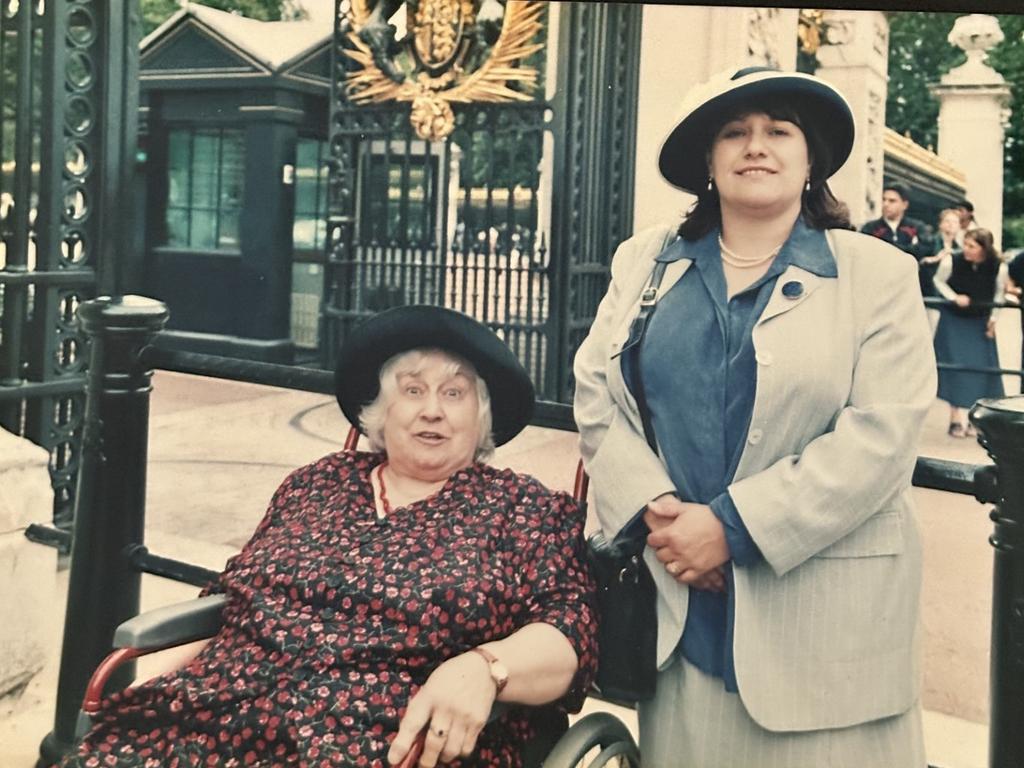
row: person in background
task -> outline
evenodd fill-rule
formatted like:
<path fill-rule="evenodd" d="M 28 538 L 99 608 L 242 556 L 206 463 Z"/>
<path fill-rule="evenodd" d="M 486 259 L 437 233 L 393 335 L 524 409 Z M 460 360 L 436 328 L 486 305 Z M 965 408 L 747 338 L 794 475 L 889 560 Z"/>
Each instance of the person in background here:
<path fill-rule="evenodd" d="M 944 257 L 962 253 L 958 238 L 961 233 L 959 211 L 948 207 L 940 212 L 938 224 L 938 234 L 935 239 L 935 254 L 924 257 L 919 261 L 919 277 L 923 298 L 931 298 L 940 296 L 934 284 L 934 276 L 939 264 Z M 934 337 L 940 316 L 939 306 L 927 306 L 926 310 Z"/>
<path fill-rule="evenodd" d="M 909 205 L 909 193 L 904 185 L 894 182 L 884 185 L 882 199 L 882 217 L 865 223 L 860 231 L 893 244 L 919 261 L 923 258 L 932 254 L 932 239 L 927 226 L 922 222 L 906 215 Z"/>
<path fill-rule="evenodd" d="M 956 202 L 953 207 L 957 212 L 959 216 L 960 231 L 957 238 L 958 244 L 962 246 L 965 233 L 971 229 L 980 227 L 974 216 L 974 206 L 968 199 L 963 199 Z"/>
<path fill-rule="evenodd" d="M 848 209 L 833 196 L 827 181 L 848 158 L 856 134 L 849 104 L 833 86 L 815 76 L 751 66 L 722 74 L 688 93 L 659 153 L 664 179 L 698 198 L 684 220 L 640 232 L 621 245 L 612 260 L 610 285 L 575 360 L 575 413 L 595 511 L 607 538 L 647 534 L 644 558 L 657 587 L 657 693 L 637 707 L 643 768 L 825 768 L 925 768 L 917 647 L 921 559 L 911 486 L 920 428 L 935 396 L 935 361 L 914 262 L 880 240 L 850 231 Z"/>
<path fill-rule="evenodd" d="M 992 232 L 978 227 L 965 233 L 962 252 L 951 252 L 939 262 L 934 281 L 937 291 L 952 304 L 942 307 L 934 342 L 937 362 L 979 369 L 994 369 L 1000 367 L 995 340 L 995 325 L 999 310 L 990 304 L 1004 301 L 1008 270 L 994 247 Z M 981 397 L 1001 397 L 1005 394 L 1000 374 L 972 371 L 939 369 L 938 397 L 950 404 L 949 435 L 958 439 L 974 435 L 974 430 L 967 420 L 967 410 Z"/>

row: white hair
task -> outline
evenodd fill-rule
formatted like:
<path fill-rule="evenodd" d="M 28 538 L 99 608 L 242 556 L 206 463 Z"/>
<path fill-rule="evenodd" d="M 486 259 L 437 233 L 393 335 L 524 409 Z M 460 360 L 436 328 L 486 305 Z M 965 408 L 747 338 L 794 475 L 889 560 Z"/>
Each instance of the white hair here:
<path fill-rule="evenodd" d="M 490 396 L 485 382 L 469 361 L 445 350 L 429 348 L 419 348 L 406 351 L 393 356 L 381 366 L 379 374 L 379 393 L 373 401 L 362 408 L 359 415 L 360 428 L 367 435 L 372 451 L 384 452 L 384 429 L 387 412 L 398 389 L 398 379 L 403 375 L 418 375 L 423 369 L 427 355 L 437 354 L 444 358 L 443 375 L 450 377 L 461 373 L 475 382 L 478 402 L 478 418 L 479 432 L 474 458 L 481 462 L 491 456 L 495 448 L 492 430 L 492 414 Z"/>

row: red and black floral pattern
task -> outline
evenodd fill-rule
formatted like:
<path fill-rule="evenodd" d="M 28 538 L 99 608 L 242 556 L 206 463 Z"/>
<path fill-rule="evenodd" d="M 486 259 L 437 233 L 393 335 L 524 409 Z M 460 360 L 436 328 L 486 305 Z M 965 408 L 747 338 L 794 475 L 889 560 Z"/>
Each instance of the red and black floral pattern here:
<path fill-rule="evenodd" d="M 217 587 L 228 595 L 222 631 L 186 667 L 109 697 L 79 752 L 62 763 L 65 768 L 215 766 L 386 766 L 386 751 L 409 699 L 439 663 L 478 644 L 504 637 L 530 622 L 546 622 L 558 628 L 573 644 L 581 664 L 562 706 L 572 711 L 580 707 L 596 664 L 593 588 L 583 551 L 583 516 L 570 496 L 549 491 L 533 478 L 479 464 L 458 471 L 436 495 L 377 519 L 369 477 L 379 454 L 335 453 L 292 473 L 276 492 L 265 517 L 243 550 L 229 561 Z M 522 711 L 513 710 L 483 730 L 476 755 L 452 765 L 518 766 L 520 745 L 532 735 Z"/>

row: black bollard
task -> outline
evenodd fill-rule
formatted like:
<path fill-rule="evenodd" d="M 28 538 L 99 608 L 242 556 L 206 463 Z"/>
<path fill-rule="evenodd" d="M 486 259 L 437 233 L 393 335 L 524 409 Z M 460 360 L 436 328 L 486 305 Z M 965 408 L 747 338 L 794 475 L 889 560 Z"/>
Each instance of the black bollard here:
<path fill-rule="evenodd" d="M 1024 731 L 1021 727 L 1021 714 L 1024 710 L 1024 395 L 1006 398 L 980 400 L 971 411 L 970 420 L 978 429 L 980 442 L 995 462 L 998 479 L 999 502 L 990 514 L 995 526 L 990 539 L 994 553 L 990 679 L 989 768 L 1019 768 L 1024 765 Z"/>
<path fill-rule="evenodd" d="M 143 542 L 150 383 L 152 373 L 140 361 L 140 352 L 164 326 L 169 315 L 165 304 L 142 296 L 102 297 L 81 304 L 77 318 L 91 345 L 83 439 L 76 500 L 70 574 L 54 728 L 40 746 L 39 766 L 48 766 L 59 760 L 73 745 L 76 722 L 87 682 L 97 664 L 110 652 L 115 627 L 138 612 L 141 574 L 128 560 L 130 548 Z M 127 685 L 135 671 L 131 664 L 112 681 L 121 687 Z"/>

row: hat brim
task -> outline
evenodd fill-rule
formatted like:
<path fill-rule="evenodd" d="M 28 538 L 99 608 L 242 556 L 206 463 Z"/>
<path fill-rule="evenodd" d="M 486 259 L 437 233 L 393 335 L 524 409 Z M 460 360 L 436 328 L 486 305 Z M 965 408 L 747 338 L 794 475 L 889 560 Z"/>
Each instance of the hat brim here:
<path fill-rule="evenodd" d="M 831 168 L 826 169 L 822 178 L 830 178 L 845 162 L 853 148 L 855 130 L 853 115 L 848 103 L 839 92 L 818 78 L 797 73 L 761 72 L 735 81 L 726 81 L 726 88 L 695 105 L 684 109 L 675 126 L 663 142 L 659 155 L 659 171 L 668 182 L 686 191 L 696 194 L 706 186 L 708 177 L 707 155 L 715 133 L 727 116 L 743 108 L 744 103 L 755 97 L 761 102 L 782 96 L 797 106 L 801 114 L 827 128 L 825 132 L 833 149 Z"/>
<path fill-rule="evenodd" d="M 395 355 L 412 349 L 437 348 L 458 355 L 472 364 L 486 384 L 491 399 L 492 429 L 495 445 L 502 445 L 517 435 L 532 419 L 535 401 L 534 387 L 528 374 L 509 347 L 486 326 L 461 312 L 431 305 L 410 305 L 387 310 L 371 317 L 353 329 L 340 350 L 335 373 L 335 393 L 342 411 L 350 423 L 360 428 L 359 417 L 363 408 L 379 395 L 379 373 L 382 366 Z"/>

